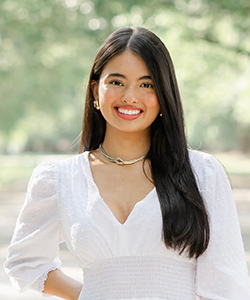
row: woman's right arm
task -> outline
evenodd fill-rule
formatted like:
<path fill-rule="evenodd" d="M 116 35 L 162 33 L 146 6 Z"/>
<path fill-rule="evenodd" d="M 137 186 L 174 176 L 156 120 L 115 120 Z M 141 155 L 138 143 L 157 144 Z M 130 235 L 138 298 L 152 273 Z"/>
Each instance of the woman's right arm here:
<path fill-rule="evenodd" d="M 71 300 L 77 300 L 79 297 L 82 288 L 82 284 L 75 280 L 69 277 L 59 270 L 55 270 L 48 273 L 48 276 L 44 286 L 44 293 L 60 297 L 64 299 Z"/>
<path fill-rule="evenodd" d="M 59 247 L 59 243 L 62 242 L 61 225 L 60 217 L 58 207 L 58 178 L 57 165 L 53 163 L 43 163 L 36 168 L 33 173 L 29 184 L 26 199 L 18 218 L 14 234 L 8 249 L 7 259 L 4 265 L 6 273 L 10 276 L 11 282 L 14 287 L 20 291 L 24 291 L 30 288 L 48 294 L 56 295 L 66 299 L 77 299 L 82 285 L 64 274 L 59 269 L 61 265 L 61 261 L 58 257 Z"/>

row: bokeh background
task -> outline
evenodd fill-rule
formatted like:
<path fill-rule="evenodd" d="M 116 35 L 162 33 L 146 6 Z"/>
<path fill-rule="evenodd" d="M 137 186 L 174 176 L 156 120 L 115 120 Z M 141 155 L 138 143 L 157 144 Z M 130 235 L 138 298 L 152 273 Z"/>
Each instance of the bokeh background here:
<path fill-rule="evenodd" d="M 250 57 L 250 0 L 166 0 L 156 1 L 152 0 L 140 1 L 129 0 L 113 1 L 95 0 L 91 1 L 77 0 L 35 0 L 31 1 L 25 0 L 14 1 L 10 0 L 0 0 L 0 11 L 1 40 L 0 49 L 0 153 L 5 154 L 18 154 L 24 152 L 57 152 L 64 153 L 68 151 L 73 141 L 80 132 L 84 98 L 84 90 L 91 64 L 99 46 L 110 33 L 119 27 L 129 25 L 146 27 L 158 34 L 168 47 L 174 62 L 184 105 L 189 142 L 192 147 L 223 151 L 231 150 L 250 151 Z"/>
<path fill-rule="evenodd" d="M 233 188 L 242 229 L 248 264 L 250 260 L 250 63 L 250 0 L 120 0 L 109 1 L 101 0 L 31 0 L 0 0 L 0 7 L 0 207 L 0 223 L 1 235 L 0 258 L 3 262 L 17 216 L 24 199 L 28 179 L 37 163 L 46 160 L 60 159 L 77 152 L 78 140 L 81 129 L 85 89 L 89 71 L 94 57 L 100 45 L 111 32 L 122 26 L 142 26 L 150 29 L 162 39 L 170 51 L 175 67 L 184 106 L 188 142 L 191 147 L 211 152 L 222 161 L 228 171 Z M 41 299 L 33 294 L 19 296 L 13 292 L 4 273 L 0 270 L 0 291 L 1 299 Z M 81 276 L 63 245 L 61 254 L 65 259 L 65 266 L 72 276 Z"/>

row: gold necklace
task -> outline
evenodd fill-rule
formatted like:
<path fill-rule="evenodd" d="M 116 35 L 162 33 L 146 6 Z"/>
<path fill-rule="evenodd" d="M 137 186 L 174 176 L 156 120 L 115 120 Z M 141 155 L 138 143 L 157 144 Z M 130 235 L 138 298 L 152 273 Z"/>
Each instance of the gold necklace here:
<path fill-rule="evenodd" d="M 117 164 L 122 166 L 123 165 L 128 165 L 133 164 L 142 160 L 145 158 L 145 155 L 133 160 L 129 160 L 127 161 L 119 157 L 114 158 L 109 156 L 105 151 L 102 146 L 102 143 L 101 145 L 100 143 L 99 148 L 101 152 L 109 161 Z"/>

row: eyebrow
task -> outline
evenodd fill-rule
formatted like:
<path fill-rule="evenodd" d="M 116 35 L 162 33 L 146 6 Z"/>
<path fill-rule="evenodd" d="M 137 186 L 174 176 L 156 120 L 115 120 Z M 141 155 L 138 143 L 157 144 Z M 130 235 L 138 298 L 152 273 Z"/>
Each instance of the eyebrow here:
<path fill-rule="evenodd" d="M 119 73 L 110 73 L 107 77 L 107 78 L 112 77 L 120 77 L 126 79 L 128 78 L 124 75 Z M 146 79 L 152 80 L 151 76 L 150 75 L 146 75 L 141 77 L 137 80 L 141 80 Z"/>
<path fill-rule="evenodd" d="M 140 76 L 139 80 L 146 79 L 152 80 L 151 76 L 150 75 L 146 75 L 141 77 Z"/>
<path fill-rule="evenodd" d="M 107 77 L 107 78 L 112 77 L 120 77 L 126 79 L 127 79 L 126 76 L 123 75 L 119 73 L 110 73 Z"/>

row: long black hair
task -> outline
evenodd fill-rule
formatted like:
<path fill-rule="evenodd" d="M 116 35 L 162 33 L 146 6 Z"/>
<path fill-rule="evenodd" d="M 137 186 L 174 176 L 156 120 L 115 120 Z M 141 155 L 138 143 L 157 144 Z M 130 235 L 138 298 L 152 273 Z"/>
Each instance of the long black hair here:
<path fill-rule="evenodd" d="M 177 250 L 181 253 L 186 250 L 190 258 L 200 256 L 207 248 L 209 241 L 209 222 L 205 206 L 194 176 L 189 158 L 184 126 L 183 111 L 178 86 L 172 61 L 169 53 L 166 47 L 156 35 L 147 29 L 139 27 L 132 28 L 128 27 L 119 29 L 109 36 L 100 48 L 95 58 L 90 74 L 87 89 L 81 141 L 79 153 L 97 149 L 99 145 L 104 139 L 106 128 L 106 122 L 101 113 L 95 109 L 93 104 L 94 98 L 91 87 L 93 81 L 98 82 L 104 67 L 111 58 L 127 50 L 131 51 L 143 59 L 154 83 L 162 116 L 158 115 L 151 125 L 151 145 L 146 157 L 150 162 L 152 177 L 158 196 L 161 208 L 163 221 L 163 237 L 166 246 Z"/>

